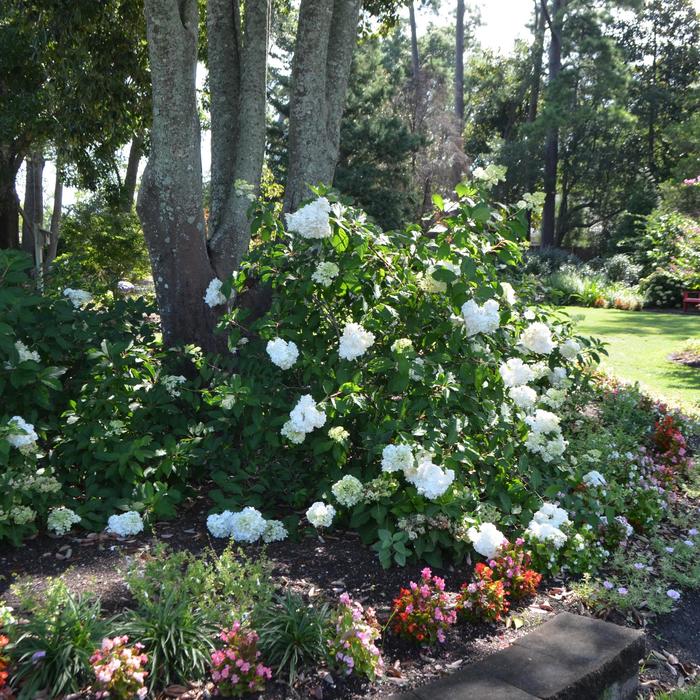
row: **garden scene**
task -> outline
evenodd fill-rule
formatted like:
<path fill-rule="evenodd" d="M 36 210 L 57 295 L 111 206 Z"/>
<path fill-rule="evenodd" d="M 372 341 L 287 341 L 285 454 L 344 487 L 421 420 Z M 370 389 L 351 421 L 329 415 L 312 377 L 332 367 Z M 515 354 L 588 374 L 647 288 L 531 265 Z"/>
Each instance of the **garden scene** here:
<path fill-rule="evenodd" d="M 12 700 L 244 697 L 272 699 L 547 698 L 700 699 L 700 41 L 700 3 L 693 0 L 152 0 L 4 0 L 0 13 L 0 699 Z"/>

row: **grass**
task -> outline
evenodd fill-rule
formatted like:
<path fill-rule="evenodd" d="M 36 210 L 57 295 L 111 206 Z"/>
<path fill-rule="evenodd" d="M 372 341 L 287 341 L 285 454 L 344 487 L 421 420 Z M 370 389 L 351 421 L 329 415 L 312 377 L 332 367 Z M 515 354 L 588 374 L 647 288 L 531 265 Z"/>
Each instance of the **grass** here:
<path fill-rule="evenodd" d="M 700 339 L 700 313 L 685 314 L 650 312 L 636 312 L 606 309 L 575 307 L 565 307 L 566 312 L 576 321 L 576 331 L 582 335 L 597 336 L 607 343 L 608 357 L 603 358 L 602 368 L 620 378 L 628 381 L 637 382 L 650 393 L 696 412 L 700 411 L 700 369 L 679 364 L 668 359 L 668 355 L 681 351 L 691 338 Z"/>
<path fill-rule="evenodd" d="M 659 696 L 659 700 L 700 700 L 700 685 L 675 691 L 669 694 L 665 693 Z"/>

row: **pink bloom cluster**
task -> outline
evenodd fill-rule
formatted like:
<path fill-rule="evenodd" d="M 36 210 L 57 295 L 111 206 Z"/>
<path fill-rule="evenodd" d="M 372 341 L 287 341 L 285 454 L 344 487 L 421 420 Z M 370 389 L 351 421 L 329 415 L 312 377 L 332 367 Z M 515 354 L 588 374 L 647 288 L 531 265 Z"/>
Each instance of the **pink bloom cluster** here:
<path fill-rule="evenodd" d="M 353 601 L 347 592 L 340 595 L 335 622 L 335 636 L 328 641 L 330 663 L 341 672 L 347 675 L 354 673 L 365 676 L 372 681 L 383 672 L 383 659 L 376 643 L 382 634 L 373 609 L 369 608 L 365 610 L 359 602 Z"/>
<path fill-rule="evenodd" d="M 229 697 L 234 696 L 239 696 L 252 692 L 258 692 L 264 690 L 266 680 L 270 679 L 272 674 L 270 668 L 265 666 L 259 661 L 261 654 L 257 649 L 258 635 L 254 630 L 244 630 L 237 620 L 230 629 L 221 631 L 219 638 L 224 644 L 211 653 L 211 677 L 219 694 Z"/>
<path fill-rule="evenodd" d="M 687 186 L 691 186 L 700 185 L 700 175 L 694 178 L 688 178 L 683 180 L 683 185 Z"/>
<path fill-rule="evenodd" d="M 103 639 L 100 649 L 94 652 L 89 660 L 95 675 L 94 689 L 96 698 L 114 698 L 120 700 L 130 700 L 134 698 L 144 698 L 148 691 L 144 684 L 147 673 L 144 669 L 148 661 L 147 655 L 142 652 L 144 646 L 138 642 L 129 648 L 127 636 Z"/>
<path fill-rule="evenodd" d="M 456 622 L 456 613 L 445 592 L 445 580 L 432 574 L 431 569 L 427 567 L 422 570 L 420 585 L 412 581 L 408 584 L 410 589 L 402 588 L 398 597 L 394 600 L 391 620 L 394 633 L 409 640 L 428 645 L 445 641 L 445 631 Z"/>

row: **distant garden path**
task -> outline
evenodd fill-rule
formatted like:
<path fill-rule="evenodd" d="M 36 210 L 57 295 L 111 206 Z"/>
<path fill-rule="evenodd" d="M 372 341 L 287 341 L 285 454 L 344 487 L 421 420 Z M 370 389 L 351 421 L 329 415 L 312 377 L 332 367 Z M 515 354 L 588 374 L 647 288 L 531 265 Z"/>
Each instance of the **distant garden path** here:
<path fill-rule="evenodd" d="M 624 380 L 637 381 L 649 391 L 700 412 L 700 368 L 685 366 L 669 360 L 669 355 L 680 352 L 688 339 L 693 338 L 700 341 L 700 313 L 638 312 L 621 311 L 616 309 L 605 309 L 574 307 L 566 307 L 566 311 L 577 321 L 577 332 L 584 335 L 594 335 L 608 343 L 609 356 L 603 359 L 602 367 Z"/>

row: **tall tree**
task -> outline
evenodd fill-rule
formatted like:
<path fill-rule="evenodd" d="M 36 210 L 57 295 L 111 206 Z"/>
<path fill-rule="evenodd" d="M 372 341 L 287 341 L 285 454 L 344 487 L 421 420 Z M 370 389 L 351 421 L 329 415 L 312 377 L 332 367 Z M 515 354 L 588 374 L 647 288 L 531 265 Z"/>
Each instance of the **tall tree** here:
<path fill-rule="evenodd" d="M 204 302 L 205 291 L 216 274 L 224 278 L 236 268 L 250 241 L 250 227 L 241 210 L 258 191 L 264 147 L 264 134 L 259 127 L 265 119 L 265 85 L 270 1 L 246 2 L 244 26 L 240 27 L 241 4 L 210 0 L 208 8 L 209 15 L 208 56 L 212 94 L 212 156 L 215 198 L 208 244 L 203 199 L 200 129 L 196 89 L 199 25 L 197 0 L 146 0 L 146 16 L 153 91 L 153 112 L 150 155 L 143 177 L 137 205 L 149 251 L 165 339 L 168 345 L 192 342 L 212 351 L 218 345 L 213 332 L 218 314 Z"/>
<path fill-rule="evenodd" d="M 339 154 L 340 130 L 353 53 L 356 44 L 361 0 L 301 0 L 292 70 L 288 150 L 288 170 L 284 206 L 287 211 L 294 210 L 309 193 L 308 186 L 323 183 L 332 183 Z"/>
<path fill-rule="evenodd" d="M 455 114 L 461 127 L 464 122 L 464 45 L 465 23 L 465 9 L 464 0 L 457 0 L 457 6 L 455 30 L 455 77 L 454 81 L 455 103 Z"/>
<path fill-rule="evenodd" d="M 548 129 L 545 143 L 544 166 L 544 182 L 545 200 L 542 219 L 541 247 L 552 247 L 555 243 L 555 220 L 557 176 L 559 143 L 559 133 L 556 115 L 551 114 L 551 122 Z M 562 39 L 563 15 L 567 0 L 551 0 L 551 13 L 546 0 L 541 0 L 541 7 L 546 19 L 549 30 L 550 41 L 549 52 L 548 79 L 548 93 L 553 96 L 557 86 L 557 80 L 561 70 L 562 62 Z"/>

